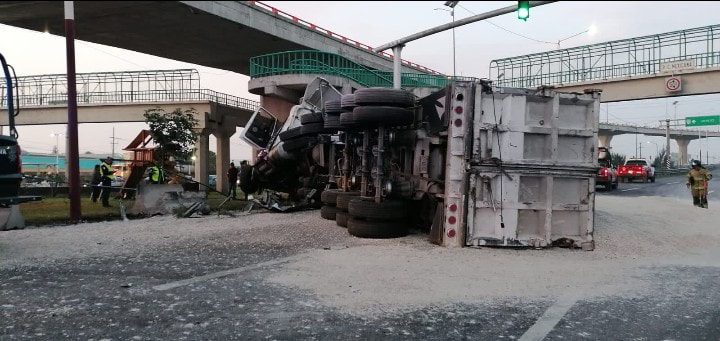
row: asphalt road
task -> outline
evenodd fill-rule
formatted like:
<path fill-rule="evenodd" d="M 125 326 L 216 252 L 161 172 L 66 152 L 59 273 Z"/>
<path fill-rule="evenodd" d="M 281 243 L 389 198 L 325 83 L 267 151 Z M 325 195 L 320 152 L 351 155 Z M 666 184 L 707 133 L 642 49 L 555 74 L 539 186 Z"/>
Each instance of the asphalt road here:
<path fill-rule="evenodd" d="M 631 297 L 611 295 L 591 298 L 582 293 L 525 299 L 469 300 L 462 304 L 417 307 L 400 313 L 378 313 L 372 316 L 358 315 L 324 304 L 317 293 L 285 287 L 265 281 L 281 264 L 308 251 L 326 252 L 337 245 L 349 248 L 381 242 L 355 239 L 333 223 L 316 219 L 317 211 L 291 214 L 264 214 L 251 221 L 243 217 L 219 221 L 213 217 L 194 220 L 196 226 L 179 226 L 181 222 L 150 220 L 134 228 L 119 222 L 106 226 L 99 224 L 0 233 L 0 340 L 247 340 L 343 340 L 352 339 L 423 340 L 448 339 L 515 340 L 720 340 L 720 262 L 700 265 L 678 260 L 676 264 L 645 267 L 643 278 L 649 283 L 641 294 Z M 665 195 L 682 197 L 686 193 L 680 178 L 666 178 L 651 184 L 621 184 L 620 190 L 600 195 L 621 196 Z M 477 262 L 486 262 L 508 251 L 486 250 L 466 250 L 477 253 Z M 434 246 L 424 246 L 424 236 L 416 236 L 418 252 L 435 252 L 439 255 L 452 251 Z M 581 251 L 555 250 L 571 257 L 592 254 Z M 147 245 L 153 232 L 164 243 Z M 196 232 L 211 222 L 216 224 L 212 231 Z M 564 272 L 567 277 L 580 276 L 570 267 Z M 104 227 L 118 238 L 96 232 Z M 473 271 L 472 264 L 455 264 L 468 269 L 458 272 Z M 389 287 L 394 286 L 394 278 L 381 279 Z M 526 250 L 540 256 L 553 252 Z M 416 281 L 422 282 L 425 274 L 418 272 Z M 403 245 L 409 239 L 400 239 L 397 245 Z M 541 287 L 546 283 L 527 283 Z M 159 228 L 161 224 L 179 225 Z M 404 288 L 393 288 L 400 294 Z"/>
<path fill-rule="evenodd" d="M 597 194 L 602 195 L 632 197 L 653 196 L 674 198 L 685 199 L 692 204 L 692 198 L 689 190 L 686 186 L 686 176 L 673 176 L 671 177 L 658 177 L 655 183 L 644 183 L 638 182 L 620 183 L 617 189 L 610 191 L 602 189 L 598 189 Z M 717 202 L 720 195 L 720 178 L 717 177 L 709 182 L 709 193 L 708 197 L 709 203 Z"/>

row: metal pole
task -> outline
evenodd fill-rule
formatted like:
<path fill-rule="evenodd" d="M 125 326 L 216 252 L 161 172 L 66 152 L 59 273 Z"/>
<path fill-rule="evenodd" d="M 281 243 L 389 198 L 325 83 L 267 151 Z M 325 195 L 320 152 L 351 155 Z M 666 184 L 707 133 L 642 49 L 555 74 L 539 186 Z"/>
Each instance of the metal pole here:
<path fill-rule="evenodd" d="M 445 24 L 417 33 L 411 35 L 391 42 L 374 49 L 373 51 L 377 53 L 400 45 L 403 45 L 409 42 L 447 30 L 456 27 L 462 26 L 471 23 L 491 18 L 505 14 L 515 12 L 517 9 L 517 5 L 510 6 L 469 17 L 451 23 Z M 537 7 L 555 2 L 556 1 L 530 1 L 530 7 Z"/>
<path fill-rule="evenodd" d="M 457 76 L 456 69 L 456 53 L 455 34 L 455 29 L 453 26 L 452 32 L 453 52 L 453 78 Z M 455 23 L 454 7 L 451 10 L 452 22 Z"/>
<path fill-rule="evenodd" d="M 670 120 L 666 118 L 666 156 L 665 154 L 666 160 L 666 168 L 669 169 L 670 167 L 671 162 L 670 153 Z"/>
<path fill-rule="evenodd" d="M 402 84 L 401 82 L 402 72 L 401 74 L 402 62 L 401 55 L 402 49 L 405 45 L 400 45 L 392 47 L 393 55 L 393 89 L 401 89 Z"/>
<path fill-rule="evenodd" d="M 65 21 L 66 43 L 67 67 L 68 112 L 66 157 L 68 173 L 70 205 L 70 222 L 75 223 L 80 222 L 81 216 L 80 189 L 78 139 L 77 99 L 76 82 L 75 55 L 74 43 L 75 35 L 74 10 L 74 1 L 64 1 L 64 7 Z"/>

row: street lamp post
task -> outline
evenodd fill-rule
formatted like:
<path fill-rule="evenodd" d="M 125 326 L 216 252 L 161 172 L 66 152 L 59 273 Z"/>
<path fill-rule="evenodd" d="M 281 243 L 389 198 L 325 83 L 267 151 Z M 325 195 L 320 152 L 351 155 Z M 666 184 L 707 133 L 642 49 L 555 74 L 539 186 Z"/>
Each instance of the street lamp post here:
<path fill-rule="evenodd" d="M 55 137 L 56 139 L 55 152 L 56 158 L 56 162 L 55 166 L 56 174 L 59 174 L 59 136 L 63 135 L 65 134 L 59 133 L 54 133 L 54 132 L 50 134 L 51 137 Z"/>
<path fill-rule="evenodd" d="M 656 147 L 656 157 L 659 157 L 659 145 L 656 143 L 652 141 L 647 141 L 645 142 L 649 144 L 651 143 L 655 145 Z M 662 163 L 662 160 L 661 161 Z"/>
<path fill-rule="evenodd" d="M 444 11 L 449 12 L 452 18 L 452 23 L 456 22 L 455 21 L 455 16 L 454 9 L 456 5 L 457 5 L 459 1 L 446 1 L 444 5 L 450 8 L 449 10 L 447 9 L 441 8 L 437 8 L 434 10 L 440 10 Z M 452 30 L 452 42 L 453 48 L 452 46 L 453 56 L 453 77 L 457 76 L 456 75 L 456 55 L 455 32 L 455 27 L 453 27 Z"/>
<path fill-rule="evenodd" d="M 675 101 L 672 103 L 674 107 L 674 119 L 677 120 L 677 105 L 679 101 Z"/>

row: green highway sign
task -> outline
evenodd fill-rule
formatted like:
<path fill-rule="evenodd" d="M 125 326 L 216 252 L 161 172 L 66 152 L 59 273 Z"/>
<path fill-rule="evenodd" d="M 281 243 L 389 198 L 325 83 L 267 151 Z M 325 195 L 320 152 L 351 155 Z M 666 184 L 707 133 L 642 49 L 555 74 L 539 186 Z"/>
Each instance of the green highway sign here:
<path fill-rule="evenodd" d="M 708 116 L 686 117 L 685 120 L 685 126 L 688 127 L 697 126 L 701 126 L 720 125 L 720 115 L 710 115 Z"/>

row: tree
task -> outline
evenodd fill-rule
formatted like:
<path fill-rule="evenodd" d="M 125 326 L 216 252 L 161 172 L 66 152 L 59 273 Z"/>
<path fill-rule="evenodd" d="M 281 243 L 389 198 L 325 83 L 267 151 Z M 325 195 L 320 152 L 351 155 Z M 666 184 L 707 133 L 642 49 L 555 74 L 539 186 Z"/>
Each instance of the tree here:
<path fill-rule="evenodd" d="M 610 156 L 611 160 L 611 164 L 615 166 L 624 165 L 626 160 L 626 156 L 618 153 L 612 153 L 611 151 Z"/>
<path fill-rule="evenodd" d="M 659 151 L 659 155 L 655 157 L 654 161 L 653 162 L 653 166 L 656 168 L 665 168 L 665 166 L 663 163 L 666 157 L 666 150 L 662 149 L 664 150 Z"/>
<path fill-rule="evenodd" d="M 147 110 L 144 115 L 147 124 L 149 125 L 152 138 L 155 144 L 155 159 L 159 162 L 164 163 L 172 158 L 174 160 L 187 160 L 192 155 L 197 137 L 197 133 L 192 129 L 198 125 L 194 115 L 198 113 L 193 109 L 183 111 L 179 108 L 169 113 L 159 108 Z"/>

